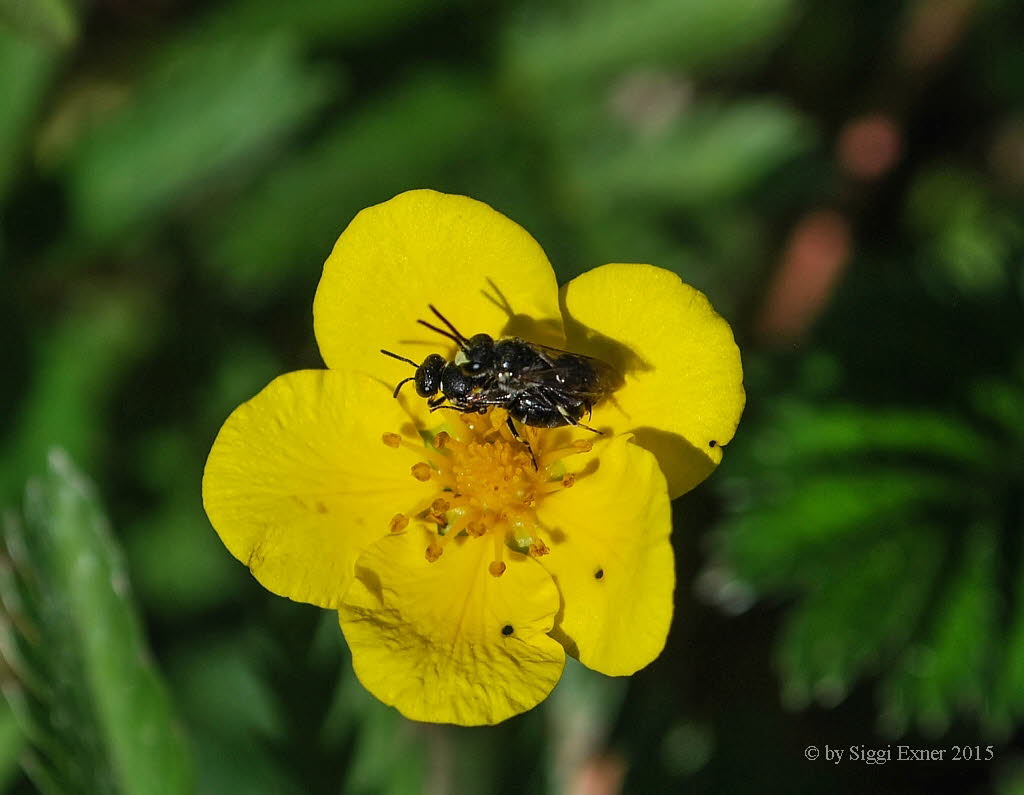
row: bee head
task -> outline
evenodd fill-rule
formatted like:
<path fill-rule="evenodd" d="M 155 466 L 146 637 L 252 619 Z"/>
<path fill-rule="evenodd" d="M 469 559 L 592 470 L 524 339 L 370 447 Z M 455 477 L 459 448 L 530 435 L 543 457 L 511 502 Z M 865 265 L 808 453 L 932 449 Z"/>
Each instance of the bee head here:
<path fill-rule="evenodd" d="M 417 368 L 414 379 L 416 391 L 419 396 L 424 398 L 431 397 L 437 394 L 441 388 L 442 372 L 446 363 L 445 359 L 439 354 L 429 354 Z"/>

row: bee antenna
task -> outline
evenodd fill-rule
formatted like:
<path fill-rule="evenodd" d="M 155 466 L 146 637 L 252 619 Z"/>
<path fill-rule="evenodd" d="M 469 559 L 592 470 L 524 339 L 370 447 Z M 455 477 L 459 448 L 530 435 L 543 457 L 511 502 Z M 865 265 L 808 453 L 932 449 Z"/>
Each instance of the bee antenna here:
<path fill-rule="evenodd" d="M 469 341 L 468 339 L 458 331 L 450 321 L 432 304 L 428 304 L 430 309 L 444 324 L 455 336 L 461 345 Z"/>
<path fill-rule="evenodd" d="M 466 340 L 460 336 L 456 336 L 421 319 L 416 321 L 429 329 L 453 341 L 461 348 L 465 348 Z"/>
<path fill-rule="evenodd" d="M 410 381 L 414 381 L 416 377 L 412 376 L 404 379 L 398 383 L 393 392 L 393 398 L 397 398 L 402 387 L 403 386 Z"/>
<path fill-rule="evenodd" d="M 415 362 L 415 361 L 383 349 L 379 349 L 381 353 L 392 358 L 402 361 L 411 365 L 418 368 L 420 365 Z"/>

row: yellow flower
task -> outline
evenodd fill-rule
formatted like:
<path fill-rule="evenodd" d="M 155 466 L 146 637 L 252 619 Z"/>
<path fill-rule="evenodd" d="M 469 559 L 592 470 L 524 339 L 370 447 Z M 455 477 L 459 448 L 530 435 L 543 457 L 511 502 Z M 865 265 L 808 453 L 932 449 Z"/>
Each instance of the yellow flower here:
<path fill-rule="evenodd" d="M 271 592 L 338 611 L 358 679 L 377 697 L 412 719 L 469 725 L 497 723 L 544 700 L 561 675 L 565 653 L 608 675 L 628 675 L 652 661 L 664 646 L 672 613 L 674 577 L 669 500 L 701 482 L 719 462 L 744 406 L 740 360 L 731 332 L 703 295 L 667 271 L 648 265 L 611 264 L 594 269 L 559 288 L 541 247 L 522 228 L 472 198 L 415 190 L 360 212 L 343 233 L 325 265 L 314 303 L 314 329 L 327 370 L 294 372 L 278 378 L 228 417 L 211 450 L 203 480 L 204 506 L 223 543 Z M 604 359 L 624 374 L 624 385 L 595 409 L 588 423 L 607 432 L 598 437 L 580 429 L 524 429 L 539 465 L 507 431 L 500 408 L 487 415 L 431 412 L 410 387 L 395 401 L 390 391 L 412 369 L 378 353 L 384 347 L 420 361 L 430 352 L 453 357 L 455 345 L 415 323 L 433 303 L 466 335 L 515 336 Z"/>

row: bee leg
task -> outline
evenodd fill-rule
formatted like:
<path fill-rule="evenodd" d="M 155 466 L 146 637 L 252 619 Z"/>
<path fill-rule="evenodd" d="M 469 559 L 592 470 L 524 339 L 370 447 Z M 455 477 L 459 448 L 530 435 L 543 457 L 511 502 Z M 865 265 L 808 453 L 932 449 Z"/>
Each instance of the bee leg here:
<path fill-rule="evenodd" d="M 443 395 L 437 397 L 429 399 L 426 404 L 432 409 L 439 407 L 447 398 Z"/>
<path fill-rule="evenodd" d="M 562 406 L 558 404 L 557 409 L 559 413 L 568 424 L 574 427 L 579 427 L 599 435 L 602 435 L 602 431 L 595 429 L 580 422 L 576 419 Z"/>
<path fill-rule="evenodd" d="M 530 455 L 534 470 L 539 470 L 538 463 L 533 450 L 528 440 L 520 435 L 510 415 L 507 419 L 507 425 L 514 438 L 522 443 L 526 448 Z"/>

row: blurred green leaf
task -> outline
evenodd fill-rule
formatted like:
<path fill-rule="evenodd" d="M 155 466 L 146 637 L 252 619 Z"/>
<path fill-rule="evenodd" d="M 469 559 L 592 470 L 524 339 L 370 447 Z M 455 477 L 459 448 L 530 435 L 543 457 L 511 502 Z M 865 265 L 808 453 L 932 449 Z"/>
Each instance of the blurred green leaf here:
<path fill-rule="evenodd" d="M 330 247 L 350 219 L 363 207 L 386 199 L 403 190 L 433 184 L 495 120 L 490 100 L 477 84 L 452 75 L 428 74 L 415 78 L 327 132 L 323 137 L 288 159 L 225 215 L 214 218 L 199 249 L 209 252 L 209 264 L 235 293 L 251 301 L 271 293 L 286 279 L 314 284 Z M 409 146 L 410 134 L 414 134 L 416 146 Z"/>
<path fill-rule="evenodd" d="M 881 408 L 870 412 L 853 405 L 833 405 L 826 408 L 795 403 L 783 406 L 779 430 L 766 432 L 755 441 L 754 453 L 763 465 L 788 466 L 814 471 L 823 464 L 841 457 L 846 462 L 912 455 L 963 466 L 986 467 L 997 455 L 997 450 L 985 436 L 957 418 L 940 412 L 923 410 L 913 412 Z"/>
<path fill-rule="evenodd" d="M 829 707 L 840 702 L 866 672 L 880 675 L 880 726 L 898 735 L 917 727 L 933 735 L 943 732 L 958 713 L 971 715 L 989 731 L 1005 730 L 1024 714 L 1024 702 L 1014 694 L 1024 675 L 1013 659 L 1023 636 L 1024 603 L 1005 588 L 1014 579 L 1000 568 L 1019 559 L 1013 539 L 1021 533 L 1020 479 L 1024 443 L 1011 430 L 1024 414 L 1024 391 L 1015 379 L 998 379 L 972 391 L 980 408 L 1007 431 L 969 418 L 927 410 L 869 409 L 850 405 L 823 408 L 786 399 L 758 432 L 730 447 L 731 465 L 744 474 L 730 483 L 736 513 L 722 526 L 710 576 L 714 596 L 728 607 L 730 595 L 745 591 L 795 598 L 776 648 L 787 703 L 800 707 L 815 699 Z M 999 621 L 1012 616 L 1009 647 L 998 640 Z"/>
<path fill-rule="evenodd" d="M 213 376 L 202 387 L 203 406 L 198 420 L 204 433 L 212 433 L 240 403 L 250 399 L 281 373 L 284 368 L 283 361 L 268 348 L 266 342 L 257 338 L 229 342 L 226 346 Z"/>
<path fill-rule="evenodd" d="M 225 603 L 238 593 L 245 571 L 226 551 L 210 525 L 198 498 L 197 489 L 201 474 L 194 465 L 185 470 L 194 476 L 187 488 L 178 488 L 148 514 L 129 525 L 126 541 L 126 551 L 133 570 L 137 572 L 139 596 L 146 608 L 161 616 L 182 619 Z"/>
<path fill-rule="evenodd" d="M 269 750 L 267 740 L 279 733 L 282 720 L 270 684 L 262 674 L 258 655 L 254 651 L 252 639 L 246 632 L 234 632 L 195 638 L 172 655 L 168 664 L 168 674 L 182 714 L 196 742 L 196 760 L 199 791 L 206 793 L 246 792 L 254 795 L 301 792 L 303 788 L 290 782 L 286 769 L 274 759 Z M 298 771 L 297 779 L 302 780 L 303 771 Z"/>
<path fill-rule="evenodd" d="M 994 790 L 997 795 L 1024 795 L 1024 761 L 1019 756 L 1014 758 L 1004 765 L 997 775 Z"/>
<path fill-rule="evenodd" d="M 199 490 L 206 451 L 204 442 L 199 443 L 183 428 L 166 429 L 143 440 L 138 455 L 139 473 L 156 496 L 145 512 L 127 525 L 125 548 L 132 570 L 137 573 L 137 588 L 140 599 L 147 609 L 167 618 L 192 616 L 225 603 L 237 594 L 247 573 L 224 548 L 203 511 Z M 254 394 L 250 392 L 237 400 L 235 405 Z"/>
<path fill-rule="evenodd" d="M 776 40 L 793 16 L 793 0 L 594 0 L 574 4 L 570 10 L 553 4 L 525 11 L 507 35 L 504 64 L 510 84 L 541 88 L 552 82 L 577 82 L 600 77 L 630 66 L 672 66 L 683 70 L 706 71 L 739 66 L 749 70 Z"/>
<path fill-rule="evenodd" d="M 148 655 L 120 554 L 91 486 L 74 468 L 66 454 L 56 450 L 50 454 L 48 475 L 29 484 L 23 517 L 11 515 L 5 518 L 4 537 L 10 561 L 0 584 L 4 607 L 3 658 L 18 679 L 18 686 L 6 694 L 34 750 L 38 785 L 44 792 L 79 792 L 141 795 L 191 792 L 190 759 L 163 683 Z"/>
<path fill-rule="evenodd" d="M 814 142 L 814 136 L 805 119 L 793 110 L 769 99 L 734 103 L 716 108 L 706 102 L 686 113 L 671 127 L 656 135 L 635 135 L 623 141 L 620 136 L 607 136 L 603 144 L 578 150 L 579 161 L 575 166 L 576 180 L 587 194 L 625 205 L 638 201 L 650 202 L 660 207 L 717 205 L 737 198 L 747 193 L 768 175 L 789 160 L 807 151 Z"/>
<path fill-rule="evenodd" d="M 341 638 L 336 613 L 323 613 L 314 648 L 318 666 L 322 666 L 327 646 L 340 671 L 319 738 L 326 747 L 345 748 L 348 758 L 343 758 L 342 792 L 358 795 L 414 795 L 440 785 L 440 791 L 463 791 L 439 770 L 449 771 L 455 762 L 451 757 L 457 752 L 451 727 L 418 723 L 406 719 L 393 708 L 385 705 L 367 692 L 355 677 L 347 648 Z M 474 792 L 472 785 L 466 792 Z"/>
<path fill-rule="evenodd" d="M 166 209 L 206 181 L 215 180 L 267 150 L 312 117 L 330 95 L 337 81 L 326 70 L 306 65 L 293 38 L 273 33 L 262 36 L 232 37 L 201 45 L 182 47 L 172 45 L 138 87 L 133 97 L 113 115 L 93 128 L 74 153 L 68 166 L 71 199 L 77 230 L 89 238 L 104 242 Z"/>
<path fill-rule="evenodd" d="M 439 0 L 379 0 L 373 3 L 353 2 L 337 2 L 333 0 L 308 0 L 282 3 L 277 0 L 233 0 L 219 5 L 199 21 L 197 32 L 204 37 L 216 38 L 244 33 L 264 33 L 276 31 L 287 31 L 312 42 L 330 42 L 336 44 L 364 44 L 366 40 L 414 21 L 433 8 L 439 8 L 444 4 Z"/>
<path fill-rule="evenodd" d="M 1014 440 L 1017 445 L 1024 447 L 1024 383 L 990 378 L 975 383 L 972 395 L 972 402 L 975 408 L 980 414 L 998 425 L 1007 436 Z"/>
<path fill-rule="evenodd" d="M 349 769 L 345 782 L 345 791 L 358 794 L 415 795 L 423 791 L 429 763 L 429 748 L 426 742 L 427 734 L 441 735 L 447 728 L 414 723 L 404 718 L 393 708 L 385 706 L 367 693 L 354 677 L 344 679 L 338 695 L 344 710 L 357 716 L 354 736 L 353 763 Z M 402 764 L 396 764 L 395 759 L 402 759 Z"/>
<path fill-rule="evenodd" d="M 796 474 L 767 487 L 764 494 L 758 496 L 756 512 L 743 512 L 728 523 L 722 536 L 725 541 L 724 554 L 751 585 L 765 587 L 805 583 L 826 577 L 864 545 L 875 543 L 894 527 L 904 526 L 944 504 L 953 484 L 951 479 L 917 472 L 888 469 L 849 474 L 823 473 L 812 475 Z"/>
<path fill-rule="evenodd" d="M 926 276 L 933 281 L 937 278 L 949 283 L 957 292 L 968 294 L 1002 291 L 1007 287 L 1005 264 L 1015 244 L 1024 237 L 1024 230 L 1016 217 L 1002 212 L 982 173 L 946 165 L 938 165 L 921 171 L 912 185 L 907 204 L 907 219 L 913 230 L 921 239 L 926 256 L 922 264 Z"/>
<path fill-rule="evenodd" d="M 25 743 L 24 735 L 15 716 L 6 701 L 0 701 L 0 787 L 6 792 L 6 787 L 19 772 L 19 758 L 22 754 Z"/>
<path fill-rule="evenodd" d="M 55 45 L 68 45 L 77 36 L 77 20 L 72 6 L 65 0 L 0 0 L 0 26 L 5 26 L 17 34 L 30 36 Z"/>
<path fill-rule="evenodd" d="M 1014 612 L 1011 624 L 1007 627 L 1002 641 L 1005 645 L 1005 653 L 1002 665 L 995 674 L 995 680 L 992 707 L 1002 728 L 1009 731 L 1019 717 L 1024 714 L 1024 612 L 1019 603 L 1021 592 L 1017 591 L 1018 609 Z M 1017 525 L 1008 529 L 1020 537 L 1024 537 L 1024 491 L 1016 495 L 1019 502 L 1018 513 L 1016 517 Z M 1024 583 L 1024 559 L 1014 574 L 1016 584 Z"/>
<path fill-rule="evenodd" d="M 1001 651 L 994 645 L 999 596 L 991 575 L 996 551 L 992 534 L 981 526 L 975 526 L 965 540 L 965 546 L 958 570 L 943 592 L 941 601 L 920 642 L 911 645 L 895 667 L 887 674 L 883 687 L 884 710 L 881 717 L 884 727 L 896 733 L 903 733 L 910 727 L 913 717 L 931 735 L 936 736 L 947 730 L 956 712 L 970 712 L 987 721 L 991 717 L 992 654 Z"/>
<path fill-rule="evenodd" d="M 0 30 L 0 94 L 3 98 L 3 110 L 0 114 L 0 200 L 4 197 L 18 166 L 27 138 L 27 130 L 38 108 L 56 67 L 57 55 L 40 45 L 17 38 L 10 31 Z"/>
<path fill-rule="evenodd" d="M 909 641 L 923 614 L 942 560 L 942 547 L 917 528 L 901 527 L 870 543 L 865 543 L 850 549 L 842 564 L 849 575 L 836 577 L 834 566 L 802 600 L 785 627 L 779 646 L 779 663 L 784 683 L 784 698 L 789 705 L 805 706 L 814 698 L 830 707 L 842 699 L 864 668 L 884 668 L 890 659 Z"/>
<path fill-rule="evenodd" d="M 147 504 L 147 510 L 128 524 L 125 545 L 133 570 L 137 572 L 137 588 L 144 606 L 166 617 L 194 615 L 234 598 L 247 572 L 225 550 L 203 511 L 199 492 L 204 462 L 216 430 L 232 410 L 258 392 L 282 370 L 280 362 L 264 345 L 249 340 L 227 345 L 216 372 L 199 386 L 202 405 L 188 423 L 162 427 L 140 440 L 134 458 L 139 478 L 156 497 Z"/>
<path fill-rule="evenodd" d="M 0 460 L 0 501 L 12 500 L 25 479 L 25 473 L 38 470 L 45 462 L 46 452 L 54 445 L 62 445 L 78 460 L 92 464 L 108 445 L 106 408 L 118 382 L 118 375 L 145 347 L 152 331 L 152 318 L 130 292 L 85 301 L 46 333 L 35 339 L 33 377 L 6 443 L 6 453 Z"/>

